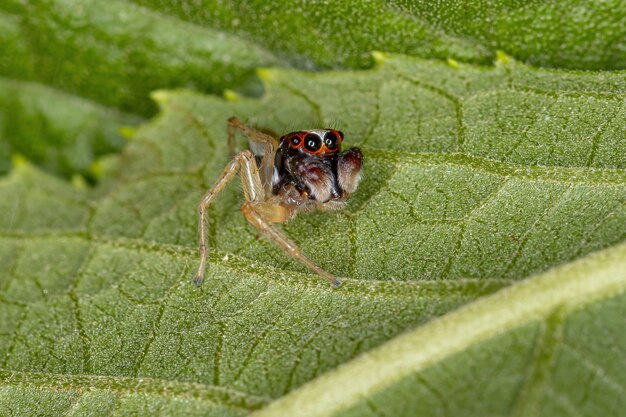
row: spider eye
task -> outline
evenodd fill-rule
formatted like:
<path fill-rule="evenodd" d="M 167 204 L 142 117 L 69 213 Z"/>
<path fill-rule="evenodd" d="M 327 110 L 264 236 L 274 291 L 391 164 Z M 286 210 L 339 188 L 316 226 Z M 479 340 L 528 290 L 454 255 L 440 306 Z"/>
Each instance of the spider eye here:
<path fill-rule="evenodd" d="M 329 150 L 336 150 L 337 148 L 339 143 L 337 135 L 333 132 L 329 131 L 324 136 L 324 142 L 326 146 Z"/>
<path fill-rule="evenodd" d="M 301 141 L 300 137 L 296 136 L 292 136 L 294 137 L 291 137 L 290 142 L 293 147 L 297 147 L 301 142 Z"/>
<path fill-rule="evenodd" d="M 322 140 L 318 135 L 310 133 L 304 139 L 304 146 L 306 150 L 312 152 L 316 152 L 321 148 L 322 144 Z"/>
<path fill-rule="evenodd" d="M 337 131 L 341 139 L 342 142 L 344 138 L 344 136 L 343 132 L 339 131 Z"/>

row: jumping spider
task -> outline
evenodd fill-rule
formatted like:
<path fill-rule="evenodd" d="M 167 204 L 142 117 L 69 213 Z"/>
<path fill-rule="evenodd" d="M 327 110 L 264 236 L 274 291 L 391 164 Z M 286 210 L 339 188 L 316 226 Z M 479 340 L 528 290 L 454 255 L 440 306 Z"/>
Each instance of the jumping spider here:
<path fill-rule="evenodd" d="M 331 129 L 320 129 L 292 132 L 283 136 L 277 141 L 274 137 L 245 125 L 234 116 L 227 121 L 229 147 L 234 155 L 236 130 L 241 131 L 248 138 L 251 150 L 241 151 L 232 158 L 213 186 L 202 198 L 199 205 L 200 262 L 194 282 L 199 285 L 204 278 L 207 250 L 207 209 L 220 192 L 239 172 L 245 200 L 241 210 L 248 221 L 289 256 L 297 260 L 314 272 L 327 280 L 336 288 L 341 283 L 336 277 L 320 268 L 317 264 L 304 255 L 295 243 L 273 224 L 285 222 L 293 218 L 299 211 L 336 210 L 345 207 L 346 201 L 356 189 L 361 179 L 363 156 L 358 147 L 342 151 L 343 132 Z"/>

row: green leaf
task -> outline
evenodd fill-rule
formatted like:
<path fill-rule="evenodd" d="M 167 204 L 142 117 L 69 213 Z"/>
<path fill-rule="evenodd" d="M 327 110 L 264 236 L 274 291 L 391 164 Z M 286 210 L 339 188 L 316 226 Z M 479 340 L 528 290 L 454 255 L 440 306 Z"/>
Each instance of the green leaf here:
<path fill-rule="evenodd" d="M 623 136 L 623 78 L 618 74 L 580 74 L 538 70 L 504 61 L 494 68 L 444 64 L 377 54 L 382 64 L 374 70 L 310 74 L 286 70 L 261 71 L 267 93 L 259 101 L 228 93 L 228 101 L 184 91 L 154 93 L 163 113 L 138 130 L 116 166 L 118 175 L 95 189 L 78 188 L 21 163 L 0 184 L 0 248 L 0 404 L 5 414 L 17 409 L 61 413 L 195 415 L 241 415 L 259 409 L 321 375 L 413 328 L 425 332 L 437 323 L 419 325 L 530 276 L 624 241 L 626 234 L 626 175 Z M 229 186 L 211 210 L 210 256 L 206 281 L 200 288 L 190 283 L 198 260 L 196 203 L 227 163 L 225 120 L 233 114 L 276 132 L 335 123 L 346 133 L 346 145 L 361 145 L 365 155 L 366 179 L 343 212 L 301 215 L 284 228 L 322 267 L 343 277 L 344 285 L 335 291 L 259 237 L 238 212 L 243 197 L 237 184 Z M 501 347 L 540 331 L 524 325 L 534 307 L 556 306 L 569 292 L 541 305 L 569 275 L 528 281 L 551 283 L 545 296 L 530 299 L 528 309 L 495 316 L 500 323 L 519 324 L 524 330 L 506 326 Z M 598 281 L 588 294 L 608 296 L 597 260 L 568 265 L 588 282 Z M 528 356 L 500 355 L 501 369 L 528 369 Z M 453 340 L 478 329 L 485 343 L 504 327 L 451 329 Z M 372 395 L 372 405 L 400 403 L 404 391 L 388 388 L 389 400 Z M 595 333 L 583 326 L 573 339 L 596 340 Z M 527 388 L 502 387 L 531 398 L 536 388 L 530 383 Z M 598 400 L 607 407 L 619 400 L 613 390 Z M 359 404 L 339 399 L 341 390 L 329 389 L 343 408 Z M 451 410 L 461 407 L 468 398 L 452 396 Z M 458 345 L 458 354 L 473 355 L 472 344 Z M 504 406 L 497 397 L 487 397 L 494 410 Z M 488 380 L 481 367 L 464 367 Z M 584 392 L 571 391 L 572 399 L 584 401 Z M 465 313 L 467 325 L 482 317 Z M 593 360 L 606 360 L 598 347 Z M 523 345 L 532 352 L 532 336 Z M 590 306 L 602 299 L 597 297 L 585 302 Z M 525 111 L 509 112 L 513 105 Z M 623 271 L 614 278 L 623 283 Z"/>
<path fill-rule="evenodd" d="M 208 92 L 219 92 L 226 88 L 243 85 L 253 77 L 255 69 L 260 66 L 279 64 L 278 60 L 262 48 L 223 33 L 179 21 L 120 0 L 97 2 L 86 0 L 39 0 L 24 2 L 17 0 L 7 0 L 0 5 L 0 41 L 4 51 L 0 59 L 0 75 L 25 80 L 39 82 L 130 113 L 149 115 L 156 110 L 148 98 L 149 91 L 159 88 L 185 86 Z"/>
<path fill-rule="evenodd" d="M 394 0 L 390 3 L 400 7 L 402 12 L 408 13 L 417 19 L 423 19 L 437 29 L 445 31 L 449 35 L 471 40 L 490 50 L 503 50 L 520 60 L 540 66 L 580 69 L 626 69 L 626 57 L 624 50 L 626 7 L 622 1 L 586 1 L 548 2 L 537 0 L 525 1 L 434 1 Z"/>
<path fill-rule="evenodd" d="M 170 2 L 155 0 L 133 0 L 133 2 L 155 10 L 204 27 L 211 27 L 240 35 L 271 50 L 299 68 L 332 67 L 369 67 L 372 62 L 370 55 L 371 50 L 381 50 L 404 53 L 420 57 L 445 59 L 449 57 L 476 62 L 488 62 L 494 53 L 472 41 L 446 33 L 446 29 L 436 28 L 422 17 L 415 17 L 381 0 L 358 2 L 339 1 L 327 2 L 296 2 L 285 0 L 268 2 L 231 0 L 226 2 L 213 0 Z"/>
<path fill-rule="evenodd" d="M 623 394 L 626 381 L 624 318 L 626 314 L 626 245 L 622 245 L 553 270 L 479 301 L 403 335 L 336 370 L 326 374 L 260 412 L 254 416 L 436 416 L 440 415 L 471 416 L 573 416 L 622 415 L 626 405 Z"/>
<path fill-rule="evenodd" d="M 158 88 L 189 87 L 214 94 L 228 88 L 248 88 L 255 68 L 272 65 L 293 66 L 309 69 L 321 67 L 369 67 L 372 63 L 370 52 L 376 50 L 403 53 L 419 57 L 488 63 L 498 48 L 519 59 L 544 66 L 589 69 L 623 69 L 626 65 L 622 48 L 625 30 L 622 23 L 626 10 L 621 2 L 573 2 L 570 7 L 544 2 L 418 2 L 399 0 L 389 3 L 378 0 L 365 2 L 295 3 L 291 1 L 188 1 L 168 2 L 149 0 L 95 2 L 91 1 L 45 0 L 28 1 L 6 0 L 0 6 L 0 44 L 4 53 L 0 57 L 0 76 L 42 83 L 126 112 L 147 115 L 155 112 L 147 93 Z"/>
<path fill-rule="evenodd" d="M 216 0 L 187 0 L 174 2 L 157 0 L 134 0 L 134 2 L 206 27 L 216 27 L 245 37 L 285 57 L 294 65 L 305 68 L 311 65 L 326 67 L 362 67 L 370 64 L 368 54 L 372 49 L 409 54 L 418 57 L 445 59 L 449 57 L 483 63 L 497 50 L 503 50 L 520 60 L 542 66 L 585 69 L 626 69 L 624 49 L 626 8 L 621 0 L 556 2 L 507 0 L 503 1 L 432 1 L 396 0 L 389 2 L 378 0 L 356 2 L 344 1 L 320 2 Z"/>
<path fill-rule="evenodd" d="M 17 153 L 48 171 L 68 177 L 78 173 L 92 178 L 98 175 L 94 166 L 98 159 L 108 154 L 120 151 L 125 142 L 119 131 L 141 122 L 140 118 L 95 104 L 41 85 L 15 81 L 0 78 L 0 174 L 9 171 L 10 157 Z"/>
<path fill-rule="evenodd" d="M 625 7 L 618 1 L 568 2 L 568 8 L 559 3 L 531 2 L 418 2 L 399 0 L 388 2 L 377 0 L 364 2 L 220 1 L 195 1 L 116 0 L 101 2 L 89 0 L 5 0 L 0 5 L 0 78 L 40 84 L 125 113 L 146 116 L 154 115 L 156 108 L 148 98 L 149 91 L 165 88 L 189 88 L 206 93 L 219 93 L 232 88 L 258 97 L 261 88 L 254 74 L 256 68 L 266 66 L 296 67 L 307 69 L 348 67 L 363 68 L 372 66 L 371 50 L 381 50 L 409 54 L 417 57 L 488 64 L 499 49 L 521 60 L 544 66 L 589 69 L 623 69 L 625 65 L 623 50 Z M 12 147 L 0 142 L 0 172 L 6 172 L 9 154 L 17 148 L 35 163 L 59 175 L 87 175 L 92 181 L 94 176 L 85 170 L 89 150 L 75 134 L 60 138 L 56 129 L 35 127 L 43 135 L 36 143 L 11 137 Z M 16 113 L 34 115 L 42 112 L 38 105 L 22 100 L 14 102 L 9 92 L 0 89 L 2 109 L 9 121 Z M 61 98 L 52 106 L 62 112 L 72 112 L 74 107 Z M 111 138 L 112 131 L 100 126 L 90 133 Z"/>

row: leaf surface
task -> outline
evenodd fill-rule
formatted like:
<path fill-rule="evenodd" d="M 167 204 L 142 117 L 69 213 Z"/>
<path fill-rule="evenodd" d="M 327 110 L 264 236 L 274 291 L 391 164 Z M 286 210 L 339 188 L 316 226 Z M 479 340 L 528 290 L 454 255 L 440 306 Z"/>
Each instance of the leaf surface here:
<path fill-rule="evenodd" d="M 85 0 L 40 0 L 25 2 L 9 0 L 0 4 L 0 42 L 5 45 L 0 62 L 0 74 L 5 77 L 42 83 L 126 112 L 144 115 L 151 115 L 155 109 L 148 97 L 150 91 L 159 88 L 185 86 L 207 92 L 219 92 L 226 88 L 243 85 L 253 77 L 255 68 L 280 63 L 273 55 L 262 48 L 212 29 L 198 27 L 119 0 L 96 2 Z"/>
<path fill-rule="evenodd" d="M 262 71 L 267 93 L 260 101 L 227 94 L 228 101 L 185 91 L 163 91 L 153 94 L 163 112 L 137 132 L 105 183 L 93 190 L 73 186 L 42 173 L 29 165 L 20 165 L 0 181 L 0 224 L 0 299 L 1 405 L 7 410 L 45 410 L 78 414 L 93 409 L 95 414 L 242 415 L 264 406 L 330 370 L 408 330 L 430 328 L 426 322 L 531 275 L 623 242 L 626 231 L 626 180 L 622 117 L 606 118 L 623 110 L 623 101 L 617 92 L 624 80 L 617 75 L 587 74 L 577 79 L 570 73 L 535 70 L 513 62 L 490 68 L 462 65 L 453 67 L 422 60 L 378 54 L 381 65 L 373 70 L 310 75 L 290 70 Z M 206 282 L 198 288 L 190 282 L 196 263 L 196 203 L 227 162 L 225 120 L 233 114 L 282 134 L 297 122 L 300 128 L 336 123 L 346 134 L 346 144 L 363 146 L 367 177 L 344 212 L 302 215 L 284 228 L 320 265 L 345 279 L 340 290 L 331 290 L 325 281 L 311 275 L 257 235 L 240 215 L 241 192 L 237 184 L 229 186 L 210 212 L 211 248 Z M 529 351 L 541 317 L 523 327 L 529 313 L 512 320 L 524 328 L 518 334 L 515 326 L 491 328 L 481 336 L 486 342 L 502 328 Z M 501 367 L 528 371 L 531 361 L 517 363 L 504 354 Z M 400 399 L 411 385 L 375 391 Z M 351 398 L 337 398 L 340 411 L 362 406 Z M 525 141 L 512 133 L 534 119 Z M 471 342 L 458 348 L 458 354 L 474 355 Z M 521 114 L 505 111 L 513 103 L 528 110 Z M 531 390 L 511 383 L 509 395 Z M 372 406 L 391 401 L 372 394 Z M 610 409 L 617 400 L 611 393 L 603 404 Z M 493 401 L 493 410 L 505 409 L 504 401 Z M 559 137 L 549 136 L 555 125 L 561 128 Z M 596 333 L 580 331 L 583 342 Z M 443 367 L 458 367 L 439 356 Z M 463 407 L 463 397 L 449 407 Z M 350 106 L 324 98 L 338 97 Z M 579 271 L 578 263 L 563 267 Z M 596 297 L 580 308 L 600 302 Z"/>
<path fill-rule="evenodd" d="M 97 161 L 106 155 L 119 152 L 125 143 L 120 131 L 140 122 L 141 118 L 93 103 L 42 85 L 0 78 L 0 173 L 5 173 L 9 170 L 11 157 L 18 153 L 47 171 L 67 177 L 78 174 L 93 178 L 97 176 Z"/>
<path fill-rule="evenodd" d="M 456 415 L 461 416 L 577 416 L 622 415 L 626 404 L 624 393 L 626 364 L 623 360 L 626 342 L 623 330 L 626 300 L 626 244 L 618 246 L 555 269 L 467 306 L 395 339 L 279 400 L 254 416 L 414 416 Z"/>
<path fill-rule="evenodd" d="M 502 50 L 523 61 L 540 66 L 583 69 L 624 69 L 626 65 L 624 50 L 626 8 L 622 1 L 577 1 L 559 2 L 505 0 L 501 1 L 461 1 L 371 0 L 367 1 L 297 2 L 286 0 L 268 2 L 235 0 L 223 1 L 209 0 L 195 1 L 132 0 L 136 3 L 205 27 L 214 27 L 243 36 L 282 55 L 294 65 L 305 68 L 314 65 L 325 67 L 362 67 L 370 64 L 369 52 L 376 49 L 426 58 L 467 60 L 486 63 L 496 50 Z"/>

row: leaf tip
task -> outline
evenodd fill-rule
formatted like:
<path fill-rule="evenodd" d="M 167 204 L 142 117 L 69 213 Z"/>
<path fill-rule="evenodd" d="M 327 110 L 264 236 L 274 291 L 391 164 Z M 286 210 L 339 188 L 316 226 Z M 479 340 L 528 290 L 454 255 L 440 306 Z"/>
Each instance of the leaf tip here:
<path fill-rule="evenodd" d="M 458 69 L 460 65 L 459 66 L 459 62 L 452 58 L 447 58 L 446 63 L 449 67 L 456 69 Z"/>
<path fill-rule="evenodd" d="M 14 153 L 11 157 L 11 162 L 14 169 L 21 170 L 25 169 L 28 165 L 28 161 L 22 154 L 18 153 Z"/>
<path fill-rule="evenodd" d="M 223 95 L 224 99 L 229 102 L 234 102 L 238 101 L 239 97 L 239 95 L 234 91 L 230 89 L 226 89 L 225 91 L 224 89 Z"/>
<path fill-rule="evenodd" d="M 103 167 L 101 162 L 98 158 L 97 160 L 93 161 L 91 165 L 89 167 L 89 173 L 99 180 L 103 177 Z"/>
<path fill-rule="evenodd" d="M 262 80 L 267 82 L 270 81 L 274 78 L 272 69 L 268 68 L 260 68 L 258 69 L 257 70 L 257 76 Z"/>
<path fill-rule="evenodd" d="M 168 103 L 169 101 L 169 94 L 164 90 L 157 90 L 150 93 L 150 95 L 151 99 L 155 101 L 156 103 L 160 105 L 164 105 Z"/>
<path fill-rule="evenodd" d="M 373 51 L 372 50 L 371 55 L 375 63 L 375 64 L 379 65 L 383 63 L 389 59 L 388 55 L 383 52 L 379 51 Z"/>
<path fill-rule="evenodd" d="M 74 174 L 71 178 L 71 182 L 72 186 L 76 189 L 83 190 L 88 188 L 88 184 L 83 176 L 78 174 Z"/>
<path fill-rule="evenodd" d="M 99 181 L 107 177 L 112 177 L 116 175 L 119 171 L 120 167 L 121 159 L 119 155 L 111 154 L 99 158 L 93 161 L 89 168 L 89 174 L 98 181 Z"/>
<path fill-rule="evenodd" d="M 510 64 L 512 58 L 503 51 L 499 50 L 497 51 L 496 52 L 496 63 L 500 64 L 505 66 Z"/>
<path fill-rule="evenodd" d="M 137 130 L 135 127 L 129 126 L 124 126 L 119 129 L 119 133 L 124 139 L 129 140 L 133 139 L 135 135 Z"/>

